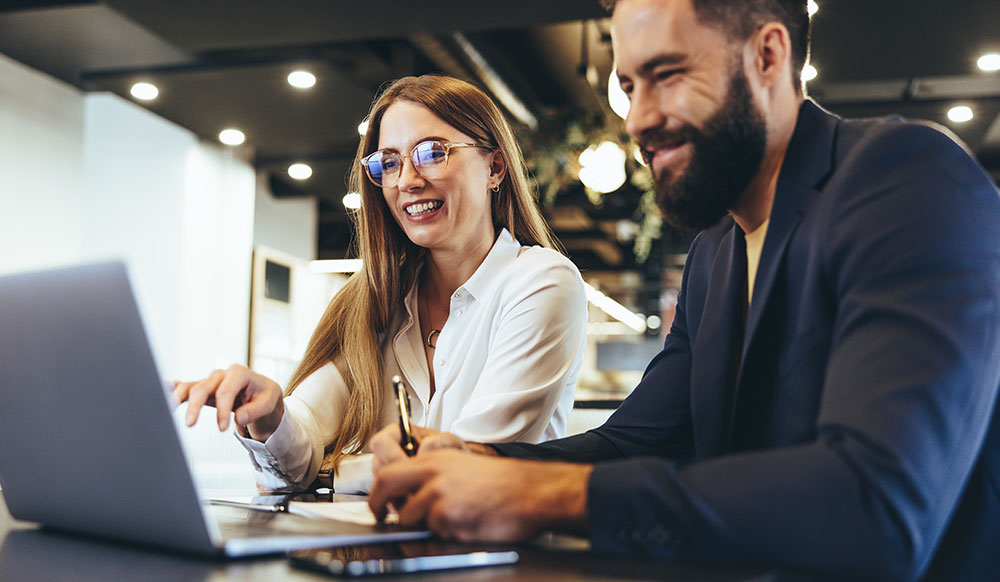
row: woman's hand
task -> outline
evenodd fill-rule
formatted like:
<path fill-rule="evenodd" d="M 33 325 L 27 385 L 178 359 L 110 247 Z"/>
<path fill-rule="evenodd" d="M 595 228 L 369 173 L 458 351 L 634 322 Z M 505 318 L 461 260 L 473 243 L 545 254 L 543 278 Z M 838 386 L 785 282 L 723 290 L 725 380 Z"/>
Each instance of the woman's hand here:
<path fill-rule="evenodd" d="M 264 442 L 276 429 L 284 413 L 282 390 L 276 382 L 243 366 L 234 364 L 226 370 L 215 370 L 206 379 L 190 382 L 174 381 L 174 394 L 179 403 L 189 402 L 185 420 L 188 426 L 193 426 L 198 417 L 201 407 L 206 405 L 216 407 L 217 420 L 220 431 L 228 430 L 230 420 L 230 413 L 234 413 L 237 426 L 247 429 L 252 439 Z"/>

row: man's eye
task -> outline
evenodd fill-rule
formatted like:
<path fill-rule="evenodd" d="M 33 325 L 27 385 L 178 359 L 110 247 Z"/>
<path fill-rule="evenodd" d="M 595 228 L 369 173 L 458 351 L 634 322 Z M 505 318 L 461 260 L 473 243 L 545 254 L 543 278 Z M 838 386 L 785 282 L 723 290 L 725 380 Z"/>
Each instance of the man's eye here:
<path fill-rule="evenodd" d="M 657 80 L 664 80 L 668 79 L 681 72 L 680 69 L 666 69 L 654 72 L 654 78 Z"/>

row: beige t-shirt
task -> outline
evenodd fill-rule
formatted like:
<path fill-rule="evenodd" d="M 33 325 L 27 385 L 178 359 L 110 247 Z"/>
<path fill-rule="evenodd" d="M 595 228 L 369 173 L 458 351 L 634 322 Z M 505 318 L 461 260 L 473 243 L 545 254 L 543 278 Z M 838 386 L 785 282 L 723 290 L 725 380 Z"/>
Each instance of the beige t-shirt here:
<path fill-rule="evenodd" d="M 769 217 L 755 230 L 745 235 L 747 260 L 747 268 L 748 284 L 747 288 L 748 298 L 748 306 L 752 301 L 752 297 L 755 279 L 769 222 Z"/>

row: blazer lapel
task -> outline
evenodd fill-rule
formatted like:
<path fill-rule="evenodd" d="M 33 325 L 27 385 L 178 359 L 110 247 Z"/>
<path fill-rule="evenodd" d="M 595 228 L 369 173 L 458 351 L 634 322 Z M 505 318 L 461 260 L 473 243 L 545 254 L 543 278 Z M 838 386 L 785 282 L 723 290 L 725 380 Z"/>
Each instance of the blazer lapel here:
<path fill-rule="evenodd" d="M 756 277 L 753 300 L 747 315 L 746 333 L 741 361 L 746 355 L 760 327 L 762 315 L 772 292 L 776 277 L 784 260 L 786 248 L 799 221 L 818 194 L 818 190 L 827 177 L 832 167 L 833 150 L 838 118 L 826 112 L 811 101 L 806 100 L 801 107 L 798 121 L 781 169 L 764 244 Z"/>
<path fill-rule="evenodd" d="M 748 354 L 761 334 L 766 309 L 774 291 L 775 282 L 784 262 L 788 245 L 802 217 L 819 194 L 819 190 L 831 171 L 838 118 L 824 111 L 808 99 L 803 103 L 793 137 L 789 145 L 779 178 L 755 283 L 752 303 L 748 311 L 744 338 L 734 397 L 734 403 L 740 398 L 740 392 L 748 389 L 744 375 Z"/>
<path fill-rule="evenodd" d="M 742 232 L 734 225 L 722 239 L 713 262 L 702 318 L 692 350 L 691 402 L 694 425 L 695 457 L 703 458 L 719 454 L 729 441 L 728 426 L 741 348 L 746 297 L 746 259 L 745 242 Z"/>

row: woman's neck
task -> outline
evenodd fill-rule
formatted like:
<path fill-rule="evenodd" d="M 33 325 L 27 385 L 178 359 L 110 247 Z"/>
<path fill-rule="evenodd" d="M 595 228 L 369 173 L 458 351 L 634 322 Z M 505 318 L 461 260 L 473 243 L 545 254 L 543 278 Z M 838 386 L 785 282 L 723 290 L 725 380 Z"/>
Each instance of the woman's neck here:
<path fill-rule="evenodd" d="M 476 246 L 455 251 L 451 250 L 429 251 L 424 267 L 423 286 L 422 291 L 433 300 L 447 300 L 451 295 L 472 276 L 488 255 L 495 241 L 495 237 L 484 238 Z"/>

